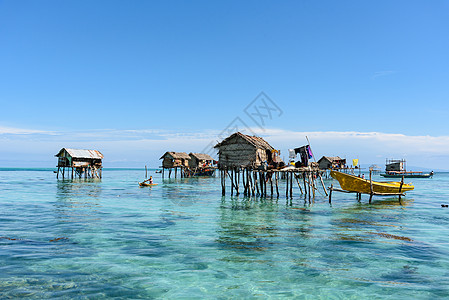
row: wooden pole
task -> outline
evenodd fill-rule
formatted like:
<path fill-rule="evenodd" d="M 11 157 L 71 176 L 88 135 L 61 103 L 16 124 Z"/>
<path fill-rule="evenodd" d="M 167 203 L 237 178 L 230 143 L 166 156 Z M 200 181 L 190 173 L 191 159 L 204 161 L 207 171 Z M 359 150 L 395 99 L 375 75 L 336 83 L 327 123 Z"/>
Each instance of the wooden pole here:
<path fill-rule="evenodd" d="M 222 188 L 222 196 L 225 196 L 225 183 L 224 170 L 220 170 L 220 176 Z"/>
<path fill-rule="evenodd" d="M 293 184 L 293 178 L 294 174 L 292 171 L 290 174 L 290 198 L 292 198 Z"/>
<path fill-rule="evenodd" d="M 279 198 L 279 189 L 278 182 L 279 176 L 279 172 L 275 172 L 275 182 L 276 188 L 277 198 Z"/>
<path fill-rule="evenodd" d="M 326 196 L 328 195 L 324 182 L 320 172 L 318 172 L 322 186 Z"/>
<path fill-rule="evenodd" d="M 273 197 L 273 182 L 272 180 L 273 174 L 271 171 L 269 179 L 270 181 L 270 185 L 271 197 Z"/>
<path fill-rule="evenodd" d="M 147 165 L 145 165 L 145 179 L 147 179 L 148 178 L 147 173 Z"/>
<path fill-rule="evenodd" d="M 286 198 L 288 198 L 288 193 L 289 189 L 288 184 L 289 184 L 289 180 L 288 175 L 289 177 L 289 172 L 285 172 L 286 180 Z"/>
<path fill-rule="evenodd" d="M 255 196 L 255 187 L 254 183 L 253 172 L 252 170 L 248 170 L 249 179 L 250 183 L 251 192 L 252 196 Z"/>
<path fill-rule="evenodd" d="M 401 195 L 402 189 L 404 182 L 404 176 L 402 176 L 399 190 L 399 203 L 401 200 Z"/>
<path fill-rule="evenodd" d="M 260 195 L 259 186 L 257 178 L 257 172 L 253 171 L 254 181 L 254 182 L 256 189 L 257 192 L 256 195 Z"/>
<path fill-rule="evenodd" d="M 310 175 L 312 182 L 312 186 L 313 198 L 315 198 L 315 191 L 316 189 L 314 176 L 315 176 L 312 171 Z"/>
<path fill-rule="evenodd" d="M 304 171 L 302 175 L 303 175 L 303 182 L 305 195 L 307 195 L 307 191 L 306 180 L 306 172 Z"/>
<path fill-rule="evenodd" d="M 329 191 L 329 203 L 331 203 L 332 193 L 333 189 L 333 185 L 332 183 Z"/>
<path fill-rule="evenodd" d="M 230 174 L 231 185 L 231 196 L 233 195 L 234 185 L 234 178 L 233 180 L 234 176 L 234 172 L 232 168 L 231 170 L 231 176 Z"/>
<path fill-rule="evenodd" d="M 234 188 L 236 192 L 237 197 L 239 195 L 238 184 L 238 173 L 237 168 L 234 168 L 234 177 L 233 175 L 234 181 Z"/>
<path fill-rule="evenodd" d="M 246 170 L 246 174 L 247 190 L 247 195 L 250 196 L 251 194 L 251 180 L 250 171 L 247 167 Z"/>
<path fill-rule="evenodd" d="M 372 176 L 372 170 L 370 170 L 370 175 L 369 173 L 370 181 L 370 195 L 369 202 L 370 204 L 373 196 L 373 191 Z"/>
<path fill-rule="evenodd" d="M 307 172 L 308 182 L 308 193 L 310 199 L 311 193 L 311 177 L 310 172 Z"/>
<path fill-rule="evenodd" d="M 303 193 L 302 187 L 301 187 L 299 182 L 298 175 L 295 174 L 295 178 L 301 193 L 302 195 Z"/>

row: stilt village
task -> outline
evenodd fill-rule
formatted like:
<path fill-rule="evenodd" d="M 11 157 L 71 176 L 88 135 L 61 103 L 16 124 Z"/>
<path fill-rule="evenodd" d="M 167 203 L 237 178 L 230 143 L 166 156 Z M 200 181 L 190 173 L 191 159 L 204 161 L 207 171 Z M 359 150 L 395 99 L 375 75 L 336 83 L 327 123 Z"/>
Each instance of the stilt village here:
<path fill-rule="evenodd" d="M 278 198 L 283 194 L 288 198 L 292 199 L 294 189 L 310 199 L 315 198 L 316 192 L 324 193 L 331 203 L 333 191 L 349 193 L 356 193 L 357 199 L 361 199 L 361 194 L 370 194 L 369 202 L 374 195 L 388 196 L 395 195 L 402 197 L 407 189 L 402 175 L 402 180 L 395 185 L 385 187 L 385 184 L 374 182 L 371 177 L 376 168 L 372 166 L 369 170 L 369 180 L 362 178 L 355 176 L 355 170 L 360 170 L 358 160 L 354 160 L 353 166 L 347 167 L 345 158 L 325 156 L 316 161 L 309 142 L 305 145 L 297 148 L 289 149 L 289 161 L 285 162 L 281 159 L 280 152 L 261 137 L 248 135 L 236 132 L 215 145 L 214 149 L 218 152 L 218 162 L 208 154 L 200 153 L 172 152 L 168 151 L 161 156 L 162 164 L 157 173 L 161 173 L 162 178 L 173 176 L 183 178 L 202 176 L 220 176 L 222 196 L 225 196 L 229 187 L 230 196 L 242 194 L 247 197 L 274 197 Z M 54 156 L 58 157 L 57 178 L 101 178 L 103 154 L 97 150 L 84 150 L 63 148 Z M 338 180 L 341 188 L 326 187 L 323 178 L 327 179 L 331 176 Z M 280 185 L 281 180 L 286 183 Z"/>

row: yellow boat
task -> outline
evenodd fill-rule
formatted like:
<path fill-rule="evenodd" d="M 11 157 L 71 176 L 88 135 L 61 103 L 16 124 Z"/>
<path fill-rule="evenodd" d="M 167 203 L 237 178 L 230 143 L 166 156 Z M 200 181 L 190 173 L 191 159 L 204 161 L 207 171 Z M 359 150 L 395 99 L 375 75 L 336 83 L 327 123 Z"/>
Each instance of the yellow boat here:
<path fill-rule="evenodd" d="M 340 183 L 340 187 L 344 190 L 354 192 L 370 194 L 371 192 L 370 185 L 370 181 L 356 176 L 335 171 L 331 171 L 330 175 Z M 388 194 L 399 193 L 400 187 L 401 182 L 382 182 L 372 181 L 373 191 L 375 193 Z M 414 186 L 411 184 L 406 184 L 404 183 L 401 188 L 401 192 L 409 191 L 414 189 Z"/>
<path fill-rule="evenodd" d="M 139 182 L 139 186 L 143 187 L 146 186 L 155 186 L 159 184 L 155 183 L 151 183 L 143 182 Z"/>

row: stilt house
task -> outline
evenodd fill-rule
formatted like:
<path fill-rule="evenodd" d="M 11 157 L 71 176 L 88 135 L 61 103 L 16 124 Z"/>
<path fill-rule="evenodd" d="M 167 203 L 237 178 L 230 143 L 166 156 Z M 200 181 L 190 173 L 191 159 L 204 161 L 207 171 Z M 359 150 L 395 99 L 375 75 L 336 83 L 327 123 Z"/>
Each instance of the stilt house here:
<path fill-rule="evenodd" d="M 189 153 L 190 158 L 189 161 L 189 168 L 192 169 L 200 168 L 209 167 L 213 166 L 214 159 L 209 155 L 208 154 L 198 153 Z"/>
<path fill-rule="evenodd" d="M 279 157 L 275 157 L 276 151 L 272 146 L 261 137 L 246 135 L 239 132 L 236 132 L 213 147 L 218 149 L 219 161 L 218 165 L 219 169 L 241 167 L 247 167 L 256 168 L 260 166 L 265 162 L 268 164 L 279 163 Z"/>
<path fill-rule="evenodd" d="M 167 169 L 181 167 L 188 167 L 188 163 L 190 159 L 190 157 L 187 153 L 183 152 L 167 152 L 159 159 L 162 159 L 162 167 Z"/>
<path fill-rule="evenodd" d="M 331 157 L 323 156 L 318 162 L 319 168 L 323 170 L 328 169 L 341 169 L 345 167 L 346 163 L 346 159 L 343 159 L 337 156 L 335 157 Z"/>
<path fill-rule="evenodd" d="M 78 176 L 81 178 L 84 174 L 84 177 L 96 177 L 101 178 L 102 164 L 103 155 L 100 151 L 96 150 L 73 149 L 67 148 L 63 148 L 54 156 L 58 157 L 58 166 L 57 177 L 59 177 L 59 173 L 61 172 L 64 179 L 65 175 L 66 168 L 71 169 L 71 177 Z"/>

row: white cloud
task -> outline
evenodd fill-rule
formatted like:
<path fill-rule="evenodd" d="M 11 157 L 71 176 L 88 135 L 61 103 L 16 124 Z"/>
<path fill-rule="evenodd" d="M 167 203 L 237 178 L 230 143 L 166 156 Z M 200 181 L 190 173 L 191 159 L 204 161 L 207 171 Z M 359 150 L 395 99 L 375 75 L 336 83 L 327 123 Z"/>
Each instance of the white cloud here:
<path fill-rule="evenodd" d="M 387 70 L 385 71 L 378 71 L 373 74 L 371 78 L 373 79 L 377 79 L 375 78 L 391 75 L 397 73 L 396 71 L 391 70 Z"/>
<path fill-rule="evenodd" d="M 121 165 L 128 163 L 132 166 L 141 166 L 143 162 L 150 161 L 150 165 L 154 166 L 159 164 L 159 157 L 166 151 L 172 151 L 197 152 L 202 151 L 209 145 L 217 143 L 221 131 L 215 130 L 193 131 L 178 132 L 160 129 L 120 130 L 111 129 L 78 131 L 73 132 L 30 130 L 0 127 L 0 155 L 3 160 L 15 160 L 19 157 L 54 161 L 53 155 L 62 147 L 99 149 L 105 156 L 105 164 L 110 166 L 121 161 Z M 263 130 L 256 128 L 251 128 L 253 132 L 263 137 L 276 148 L 281 149 L 282 154 L 286 154 L 288 148 L 293 148 L 307 144 L 306 135 L 309 139 L 314 153 L 318 159 L 323 155 L 333 156 L 338 155 L 348 159 L 359 158 L 362 164 L 383 164 L 386 158 L 406 158 L 409 165 L 414 165 L 432 168 L 449 169 L 449 136 L 412 136 L 394 133 L 346 131 L 311 131 L 305 132 L 271 128 Z"/>
<path fill-rule="evenodd" d="M 37 134 L 53 134 L 53 132 L 40 130 L 28 129 L 19 128 L 7 127 L 1 127 L 0 125 L 0 134 L 7 134 L 18 135 Z"/>

